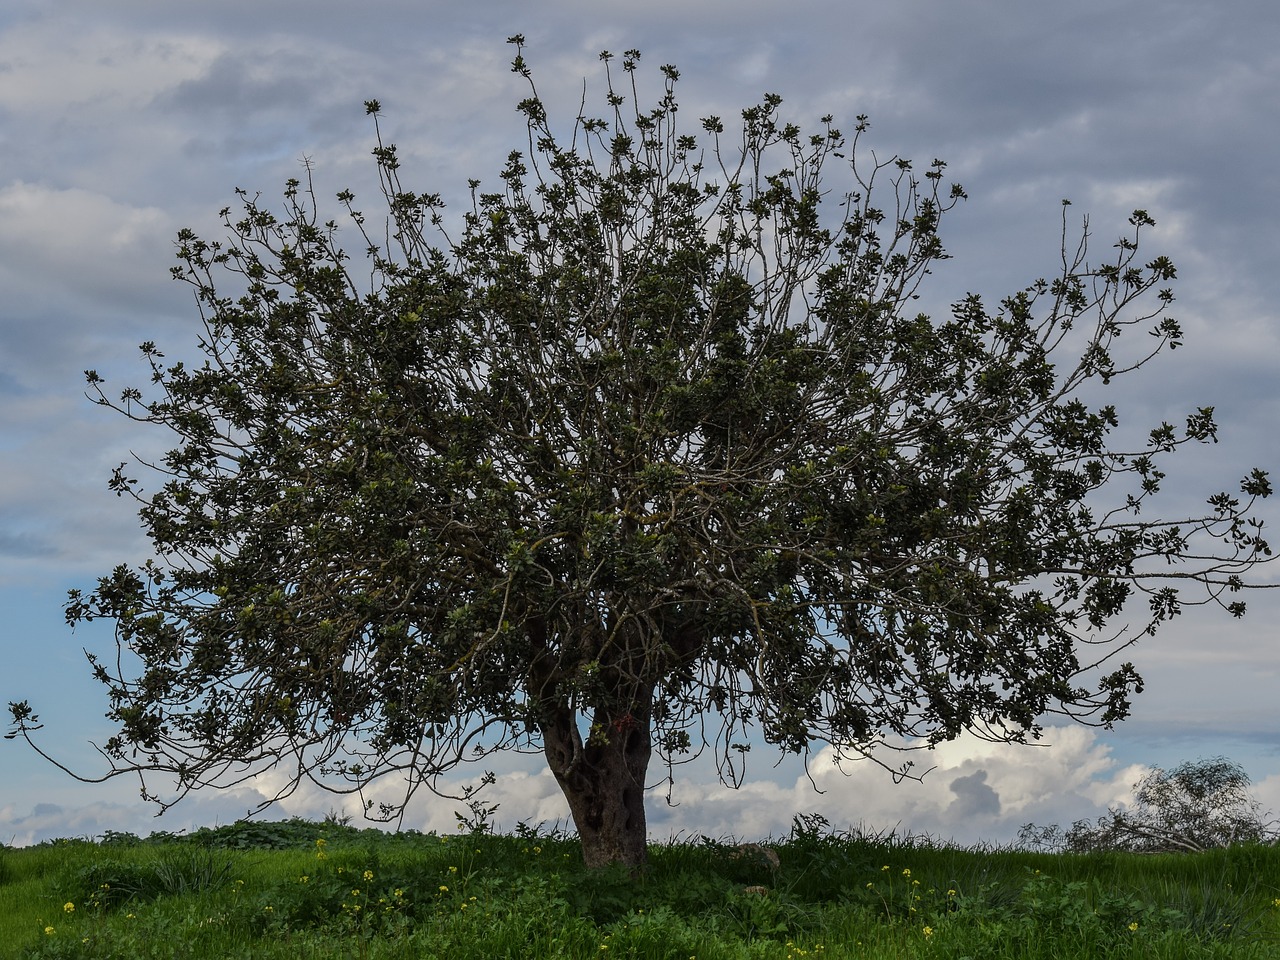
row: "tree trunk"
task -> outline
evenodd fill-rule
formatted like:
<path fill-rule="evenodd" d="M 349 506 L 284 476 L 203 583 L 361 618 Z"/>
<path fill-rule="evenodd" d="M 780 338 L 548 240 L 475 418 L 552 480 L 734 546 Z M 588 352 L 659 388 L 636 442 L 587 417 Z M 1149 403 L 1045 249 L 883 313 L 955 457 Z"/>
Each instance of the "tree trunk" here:
<path fill-rule="evenodd" d="M 549 766 L 568 802 L 582 845 L 584 860 L 589 869 L 620 863 L 637 872 L 647 861 L 647 838 L 644 798 L 645 777 L 651 754 L 650 703 L 635 704 L 631 710 L 605 719 L 598 710 L 591 734 L 584 743 L 577 726 L 575 712 L 567 708 L 557 709 L 543 729 L 544 750 Z"/>

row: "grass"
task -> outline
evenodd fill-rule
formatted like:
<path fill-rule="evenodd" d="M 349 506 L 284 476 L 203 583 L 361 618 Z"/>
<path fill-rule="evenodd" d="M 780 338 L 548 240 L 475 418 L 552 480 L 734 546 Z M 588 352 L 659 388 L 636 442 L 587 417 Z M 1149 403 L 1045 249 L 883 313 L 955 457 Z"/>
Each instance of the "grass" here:
<path fill-rule="evenodd" d="M 0 849 L 0 958 L 375 958 L 406 957 L 726 958 L 991 958 L 1272 958 L 1280 956 L 1280 847 L 1239 847 L 1196 855 L 1060 854 L 957 848 L 909 838 L 826 833 L 820 820 L 798 818 L 789 837 L 761 846 L 703 838 L 654 846 L 648 873 L 635 880 L 622 871 L 586 872 L 573 839 L 521 829 L 516 836 L 389 834 L 330 823 L 241 824 L 182 837 L 107 835 L 98 842 L 61 840 L 23 849 Z"/>

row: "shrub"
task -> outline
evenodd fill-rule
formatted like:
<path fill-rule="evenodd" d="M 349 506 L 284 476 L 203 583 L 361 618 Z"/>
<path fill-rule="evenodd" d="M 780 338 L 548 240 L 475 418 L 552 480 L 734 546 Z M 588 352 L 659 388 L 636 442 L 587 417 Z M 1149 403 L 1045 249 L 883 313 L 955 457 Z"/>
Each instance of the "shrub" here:
<path fill-rule="evenodd" d="M 1081 819 L 1065 835 L 1064 846 L 1071 851 L 1114 850 L 1136 852 L 1195 852 L 1243 843 L 1258 843 L 1276 840 L 1275 823 L 1264 818 L 1260 805 L 1249 793 L 1250 781 L 1242 766 L 1222 757 L 1182 763 L 1171 770 L 1154 769 L 1135 785 L 1134 805 L 1127 809 L 1112 808 L 1095 823 Z M 1023 835 L 1030 836 L 1035 831 L 1024 827 Z"/>

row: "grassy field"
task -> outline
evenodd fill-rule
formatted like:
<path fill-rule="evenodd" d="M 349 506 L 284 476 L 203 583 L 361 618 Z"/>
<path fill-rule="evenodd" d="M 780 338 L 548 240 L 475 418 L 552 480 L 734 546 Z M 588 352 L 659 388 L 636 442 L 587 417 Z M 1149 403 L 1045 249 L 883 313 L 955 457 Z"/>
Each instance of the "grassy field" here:
<path fill-rule="evenodd" d="M 586 873 L 573 839 L 521 829 L 516 836 L 389 834 L 330 823 L 288 822 L 235 825 L 185 836 L 106 836 L 99 841 L 61 840 L 23 849 L 0 849 L 0 956 L 30 958 L 446 958 L 551 957 L 596 958 L 973 958 L 1280 958 L 1280 847 L 1239 847 L 1196 855 L 1050 854 L 1010 850 L 968 850 L 891 837 L 832 835 L 821 822 L 800 818 L 788 837 L 762 846 L 701 838 L 655 846 L 650 871 L 634 880 L 624 872 Z"/>

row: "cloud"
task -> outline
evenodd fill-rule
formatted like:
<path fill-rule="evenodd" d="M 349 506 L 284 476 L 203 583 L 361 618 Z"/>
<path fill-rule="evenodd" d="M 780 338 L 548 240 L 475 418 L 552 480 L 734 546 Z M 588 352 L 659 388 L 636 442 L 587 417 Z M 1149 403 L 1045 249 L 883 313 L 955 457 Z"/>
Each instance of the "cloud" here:
<path fill-rule="evenodd" d="M 967 776 L 958 777 L 950 782 L 949 788 L 957 797 L 947 808 L 948 818 L 963 822 L 976 816 L 995 817 L 1001 813 L 1001 803 L 999 795 L 986 781 L 989 773 L 983 769 Z"/>
<path fill-rule="evenodd" d="M 1124 801 L 1143 767 L 1119 765 L 1092 731 L 1081 727 L 1047 728 L 1044 740 L 1053 747 L 990 743 L 968 735 L 916 757 L 922 767 L 931 767 L 920 780 L 906 779 L 896 784 L 884 769 L 869 761 L 838 762 L 829 747 L 819 752 L 810 763 L 809 778 L 801 775 L 788 788 L 776 783 L 749 782 L 738 792 L 710 782 L 676 783 L 673 793 L 677 806 L 659 814 L 658 822 L 695 832 L 748 838 L 785 833 L 796 813 L 819 813 L 837 828 L 859 827 L 875 831 L 900 830 L 968 843 L 1010 841 L 1024 823 L 1067 823 L 1101 813 L 1108 804 Z"/>
<path fill-rule="evenodd" d="M 113 800 L 84 804 L 36 803 L 28 813 L 23 813 L 15 802 L 0 807 L 0 842 L 17 847 L 28 846 L 51 839 L 74 838 L 96 839 L 108 832 L 133 833 L 142 837 L 156 831 L 191 832 L 203 826 L 215 826 L 237 821 L 255 803 L 252 792 L 241 792 L 196 797 L 160 818 L 155 817 L 155 810 L 139 802 L 129 803 Z"/>
<path fill-rule="evenodd" d="M 881 766 L 865 761 L 837 766 L 829 749 L 814 756 L 808 777 L 749 779 L 736 791 L 719 783 L 705 766 L 675 780 L 668 804 L 665 785 L 657 785 L 647 792 L 648 825 L 651 839 L 706 836 L 750 840 L 787 835 L 797 815 L 820 814 L 837 830 L 860 828 L 875 832 L 914 833 L 965 844 L 1011 841 L 1024 823 L 1063 824 L 1100 815 L 1107 806 L 1127 802 L 1146 767 L 1118 764 L 1092 731 L 1078 726 L 1045 730 L 1053 749 L 990 743 L 968 736 L 941 746 L 928 756 L 934 767 L 919 781 L 908 779 L 896 784 Z M 224 792 L 209 791 L 192 795 L 157 820 L 148 806 L 111 801 L 80 807 L 63 803 L 20 815 L 13 804 L 0 809 L 0 836 L 13 835 L 17 845 L 58 836 L 93 835 L 107 829 L 145 834 L 153 830 L 177 830 L 232 821 L 288 785 L 284 774 L 275 771 L 263 774 L 249 785 Z M 490 758 L 499 776 L 475 795 L 480 804 L 498 807 L 491 820 L 500 830 L 511 831 L 517 823 L 570 826 L 568 806 L 553 777 L 537 756 L 510 755 Z M 358 823 L 363 815 L 363 800 L 398 800 L 398 785 L 386 781 L 359 796 L 341 797 L 307 782 L 263 815 L 267 819 L 296 816 L 319 820 L 331 812 L 347 813 Z M 473 816 L 461 794 L 464 787 L 479 785 L 479 775 L 446 779 L 440 789 L 454 798 L 421 793 L 410 804 L 401 826 L 444 834 L 457 830 L 458 816 Z"/>
<path fill-rule="evenodd" d="M 1265 820 L 1275 827 L 1280 826 L 1276 819 L 1280 817 L 1280 773 L 1267 777 L 1252 786 L 1251 793 L 1259 803 Z"/>
<path fill-rule="evenodd" d="M 58 556 L 60 550 L 41 535 L 28 532 L 11 532 L 0 527 L 0 557 L 8 557 L 20 559 L 43 558 Z"/>
<path fill-rule="evenodd" d="M 59 16 L 39 17 L 0 31 L 0 58 L 11 75 L 22 76 L 24 83 L 0 85 L 0 108 L 22 113 L 39 113 L 64 123 L 71 118 L 97 128 L 97 123 L 119 110 L 137 110 L 178 79 L 198 73 L 217 53 L 220 46 L 199 33 L 181 32 L 158 33 L 155 29 L 123 29 L 118 25 L 80 25 L 74 28 Z"/>
<path fill-rule="evenodd" d="M 702 835 L 748 839 L 785 835 L 798 814 L 820 813 L 836 829 L 862 827 L 875 831 L 896 829 L 969 843 L 1011 840 L 1025 822 L 1068 824 L 1079 818 L 1098 816 L 1108 805 L 1125 802 L 1146 767 L 1119 764 L 1092 730 L 1081 727 L 1047 728 L 1044 740 L 1053 747 L 993 744 L 968 735 L 926 754 L 930 769 L 920 780 L 906 779 L 896 783 L 882 767 L 868 761 L 838 763 L 829 747 L 812 758 L 808 774 L 799 771 L 789 783 L 777 774 L 747 779 L 737 790 L 720 783 L 704 762 L 692 763 L 669 787 L 659 784 L 647 793 L 648 823 L 651 837 Z M 529 823 L 567 821 L 568 807 L 551 774 L 535 760 L 524 758 L 525 769 L 501 775 L 478 795 L 483 802 L 501 804 L 495 819 L 508 830 L 518 821 Z M 430 799 L 411 809 L 404 823 L 423 829 L 448 830 L 455 826 L 454 811 L 466 811 L 462 803 Z M 314 792 L 297 794 L 291 802 L 315 811 L 324 804 L 323 794 Z"/>
<path fill-rule="evenodd" d="M 0 585 L 48 576 L 59 589 L 66 589 L 71 578 L 103 574 L 119 562 L 133 562 L 148 554 L 134 503 L 111 493 L 106 486 L 114 466 L 132 457 L 131 450 L 143 456 L 157 456 L 169 438 L 157 431 L 142 430 L 112 412 L 95 407 L 82 397 L 83 378 L 79 368 L 95 361 L 90 357 L 71 357 L 60 363 L 50 358 L 52 370 L 40 373 L 35 362 L 21 374 L 36 384 L 43 378 L 40 390 L 23 389 L 0 404 L 0 430 L 6 441 L 4 455 L 7 469 L 0 471 Z M 155 486 L 155 477 L 146 477 L 147 484 Z M 82 362 L 68 371 L 65 364 Z M 135 374 L 126 383 L 143 379 Z"/>
<path fill-rule="evenodd" d="M 6 314 L 51 320 L 62 312 L 62 324 L 23 327 L 14 323 L 5 324 L 2 331 L 11 348 L 20 347 L 24 356 L 49 357 L 66 348 L 64 336 L 94 327 L 87 319 L 70 325 L 64 317 L 101 309 L 104 302 L 119 310 L 157 306 L 151 291 L 168 288 L 162 271 L 168 267 L 176 225 L 160 208 L 135 206 L 80 187 L 65 188 L 19 180 L 0 187 L 0 281 L 7 291 Z"/>

